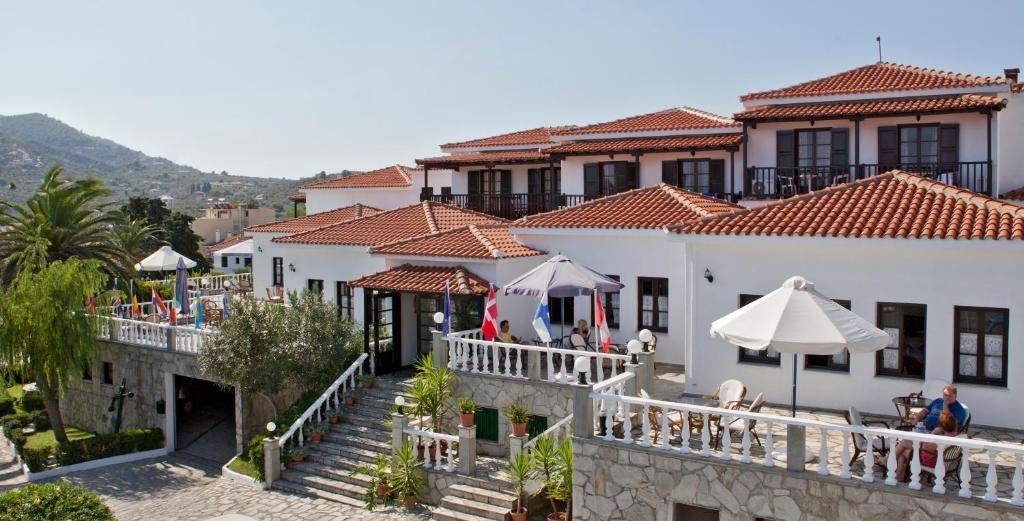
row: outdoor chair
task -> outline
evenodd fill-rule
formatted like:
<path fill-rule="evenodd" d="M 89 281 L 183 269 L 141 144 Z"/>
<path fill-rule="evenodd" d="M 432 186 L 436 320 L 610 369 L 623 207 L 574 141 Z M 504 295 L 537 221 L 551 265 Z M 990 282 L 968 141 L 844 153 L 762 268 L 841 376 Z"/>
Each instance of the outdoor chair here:
<path fill-rule="evenodd" d="M 789 176 L 783 176 L 778 176 L 779 192 L 780 196 L 785 196 L 787 192 L 792 196 L 796 194 L 796 189 L 793 177 Z"/>
<path fill-rule="evenodd" d="M 742 440 L 743 426 L 743 418 L 736 418 L 729 422 L 725 427 L 720 419 L 716 426 L 716 432 L 714 445 L 716 450 L 720 447 L 722 435 L 725 428 L 730 429 L 730 434 L 736 433 L 737 438 L 732 438 Z M 763 393 L 759 393 L 747 408 L 745 412 L 759 413 L 764 405 L 764 398 Z M 748 420 L 747 429 L 758 445 L 762 446 L 761 442 L 755 430 L 756 420 Z"/>
<path fill-rule="evenodd" d="M 270 302 L 275 303 L 283 303 L 284 299 L 283 290 L 283 286 L 275 286 L 270 287 L 266 288 L 267 297 Z"/>
<path fill-rule="evenodd" d="M 683 422 L 681 413 L 676 412 L 677 419 L 673 420 L 670 415 L 672 413 L 665 414 L 661 408 L 656 406 L 649 406 L 648 419 L 654 438 L 652 443 L 657 444 L 660 438 L 662 421 L 668 421 L 669 433 L 670 437 L 674 435 L 677 430 L 682 435 Z M 641 397 L 645 399 L 650 399 L 650 395 L 642 388 L 640 392 Z"/>
<path fill-rule="evenodd" d="M 833 174 L 832 179 L 831 186 L 836 186 L 850 182 L 849 181 L 849 174 L 844 173 L 840 174 Z"/>
<path fill-rule="evenodd" d="M 963 435 L 967 437 L 971 437 L 967 435 L 971 422 L 972 416 L 970 410 L 968 406 L 962 402 L 960 403 L 966 414 L 966 418 L 957 435 Z"/>
<path fill-rule="evenodd" d="M 594 349 L 580 333 L 574 333 L 569 336 L 569 344 L 571 349 L 583 351 L 594 351 Z"/>
<path fill-rule="evenodd" d="M 962 461 L 962 447 L 954 445 L 945 448 L 942 455 L 944 463 L 945 472 L 943 478 L 944 481 L 952 476 L 958 485 L 962 482 L 959 477 L 959 472 Z M 926 484 L 933 484 L 935 479 L 935 468 L 922 465 L 920 477 L 922 478 L 922 482 Z"/>
<path fill-rule="evenodd" d="M 844 415 L 847 421 L 850 425 L 875 426 L 883 427 L 887 429 L 891 428 L 887 422 L 883 421 L 867 421 L 863 420 L 860 413 L 856 408 L 851 406 Z M 871 444 L 871 448 L 879 457 L 875 459 L 876 465 L 885 460 L 890 449 L 888 439 L 878 437 L 874 437 Z M 861 434 L 853 432 L 851 435 L 854 449 L 854 453 L 849 461 L 849 465 L 853 464 L 859 456 L 868 450 L 866 437 Z"/>
<path fill-rule="evenodd" d="M 717 407 L 728 409 L 732 409 L 740 404 L 744 398 L 747 390 L 744 384 L 738 380 L 731 379 L 723 382 L 714 393 L 702 397 L 706 399 L 718 401 Z"/>
<path fill-rule="evenodd" d="M 223 322 L 223 314 L 222 310 L 215 302 L 208 300 L 201 301 L 203 313 L 203 320 L 210 325 L 221 325 Z"/>
<path fill-rule="evenodd" d="M 250 281 L 243 279 L 238 282 L 238 291 L 245 292 L 253 292 L 253 287 Z"/>

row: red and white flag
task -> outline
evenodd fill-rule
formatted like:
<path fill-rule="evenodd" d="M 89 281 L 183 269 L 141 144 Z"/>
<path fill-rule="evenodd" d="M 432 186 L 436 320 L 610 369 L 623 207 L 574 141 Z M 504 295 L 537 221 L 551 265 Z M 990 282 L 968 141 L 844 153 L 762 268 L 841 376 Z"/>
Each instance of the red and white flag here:
<path fill-rule="evenodd" d="M 153 309 L 162 316 L 167 316 L 168 311 L 167 307 L 159 295 L 155 287 L 151 287 L 151 298 Z"/>
<path fill-rule="evenodd" d="M 595 300 L 595 324 L 597 328 L 599 340 L 602 352 L 608 353 L 610 349 L 610 334 L 600 296 L 600 292 L 594 292 Z"/>
<path fill-rule="evenodd" d="M 486 300 L 482 327 L 481 328 L 482 334 L 485 340 L 490 341 L 494 339 L 498 333 L 498 312 L 495 295 L 493 290 L 493 286 L 491 286 Z"/>

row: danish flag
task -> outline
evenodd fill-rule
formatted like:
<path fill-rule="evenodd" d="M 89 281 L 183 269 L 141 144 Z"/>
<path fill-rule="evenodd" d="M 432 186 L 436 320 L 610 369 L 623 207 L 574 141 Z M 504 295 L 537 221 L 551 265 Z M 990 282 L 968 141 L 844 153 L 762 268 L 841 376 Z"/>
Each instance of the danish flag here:
<path fill-rule="evenodd" d="M 610 334 L 605 315 L 605 311 L 602 305 L 600 297 L 600 292 L 595 292 L 595 324 L 597 327 L 601 349 L 603 353 L 608 353 L 610 349 Z"/>
<path fill-rule="evenodd" d="M 481 328 L 482 334 L 485 340 L 490 341 L 496 337 L 498 332 L 498 312 L 495 295 L 493 290 L 493 286 L 490 286 L 486 302 L 482 326 Z"/>

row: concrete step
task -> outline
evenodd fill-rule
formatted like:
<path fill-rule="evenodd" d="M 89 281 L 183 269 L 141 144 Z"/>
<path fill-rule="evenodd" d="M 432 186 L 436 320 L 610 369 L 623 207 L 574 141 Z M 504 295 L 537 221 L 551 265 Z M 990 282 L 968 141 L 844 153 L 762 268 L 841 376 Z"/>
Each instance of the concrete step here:
<path fill-rule="evenodd" d="M 327 500 L 353 507 L 361 508 L 365 508 L 361 495 L 357 498 L 353 498 L 348 496 L 315 487 L 305 483 L 295 482 L 288 479 L 283 479 L 274 482 L 273 488 L 310 497 L 318 498 Z"/>
<path fill-rule="evenodd" d="M 513 489 L 511 482 L 505 476 L 489 474 L 479 469 L 474 476 L 459 475 L 457 481 L 471 487 L 509 494 Z"/>
<path fill-rule="evenodd" d="M 435 520 L 444 521 L 492 521 L 492 518 L 487 518 L 449 509 L 442 506 L 440 507 L 435 507 L 431 509 L 431 518 Z"/>
<path fill-rule="evenodd" d="M 358 437 L 362 437 L 379 441 L 385 441 L 390 443 L 391 437 L 391 430 L 382 423 L 377 427 L 372 427 L 346 423 L 342 422 L 331 426 L 331 432 L 345 436 Z"/>
<path fill-rule="evenodd" d="M 323 438 L 324 441 L 341 445 L 350 446 L 372 451 L 383 454 L 390 454 L 391 450 L 391 444 L 390 439 L 383 441 L 360 435 L 354 435 L 347 433 L 340 433 L 332 431 Z"/>
<path fill-rule="evenodd" d="M 343 467 L 329 463 L 325 463 L 318 460 L 310 460 L 294 468 L 295 470 L 350 484 L 365 489 L 371 481 L 369 477 L 364 475 L 352 475 L 351 471 L 360 465 L 347 465 Z"/>
<path fill-rule="evenodd" d="M 451 496 L 445 496 L 440 502 L 440 506 L 463 514 L 467 514 L 487 519 L 498 521 L 502 521 L 505 515 L 509 510 L 509 506 L 497 506 L 469 499 Z"/>
<path fill-rule="evenodd" d="M 343 444 L 326 441 L 321 441 L 313 450 L 320 452 L 335 455 L 344 456 L 364 462 L 368 463 L 372 463 L 376 455 L 381 452 L 353 446 L 349 444 Z"/>
<path fill-rule="evenodd" d="M 515 499 L 513 495 L 456 482 L 448 487 L 449 494 L 458 497 L 510 509 Z"/>
<path fill-rule="evenodd" d="M 337 469 L 340 472 L 346 473 L 358 467 L 373 464 L 361 460 L 349 457 L 331 454 L 323 452 L 314 451 L 309 454 L 310 461 Z"/>
<path fill-rule="evenodd" d="M 282 471 L 282 479 L 332 493 L 343 495 L 358 500 L 362 499 L 366 491 L 365 487 L 307 472 L 297 468 Z"/>

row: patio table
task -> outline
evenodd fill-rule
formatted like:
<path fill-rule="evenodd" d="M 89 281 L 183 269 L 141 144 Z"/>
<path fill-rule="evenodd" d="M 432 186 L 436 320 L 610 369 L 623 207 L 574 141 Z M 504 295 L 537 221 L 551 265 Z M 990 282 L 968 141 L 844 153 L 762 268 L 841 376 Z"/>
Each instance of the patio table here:
<path fill-rule="evenodd" d="M 699 396 L 681 396 L 678 401 L 685 404 L 709 407 L 714 407 L 718 405 L 718 400 L 706 398 Z M 701 434 L 704 424 L 703 414 L 690 412 L 688 414 L 688 423 L 691 433 Z"/>
<path fill-rule="evenodd" d="M 928 400 L 918 395 L 911 395 L 907 396 L 902 396 L 894 397 L 892 401 L 897 411 L 897 415 L 900 421 L 900 426 L 906 426 L 913 427 L 915 423 L 914 416 L 922 409 L 928 406 Z"/>

